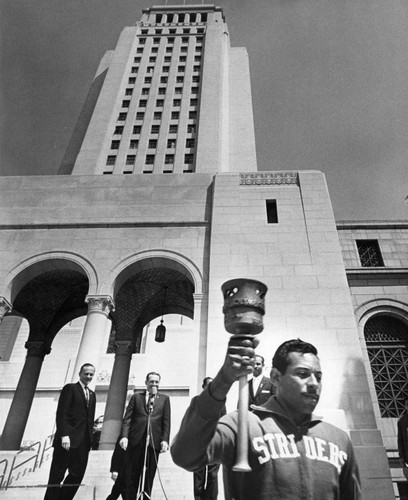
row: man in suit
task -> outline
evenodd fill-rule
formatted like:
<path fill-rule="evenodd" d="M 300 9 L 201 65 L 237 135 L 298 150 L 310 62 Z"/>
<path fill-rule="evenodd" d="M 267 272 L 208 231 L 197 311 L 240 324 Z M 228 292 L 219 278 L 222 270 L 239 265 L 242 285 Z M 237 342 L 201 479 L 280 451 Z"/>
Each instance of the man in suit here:
<path fill-rule="evenodd" d="M 255 405 L 259 406 L 264 404 L 274 392 L 273 385 L 269 377 L 263 376 L 264 362 L 264 356 L 256 355 L 254 360 L 253 377 L 249 380 L 248 384 L 249 392 L 249 408 L 251 411 L 251 405 Z"/>
<path fill-rule="evenodd" d="M 398 419 L 397 426 L 398 433 L 397 435 L 398 447 L 399 455 L 404 475 L 408 481 L 408 396 L 404 401 L 405 413 Z"/>
<path fill-rule="evenodd" d="M 127 451 L 125 461 L 124 496 L 126 500 L 135 500 L 138 489 L 143 492 L 142 499 L 150 499 L 153 482 L 158 462 L 159 454 L 168 451 L 169 447 L 170 427 L 170 401 L 168 396 L 157 392 L 161 378 L 159 373 L 151 372 L 146 375 L 146 390 L 133 395 L 126 410 L 122 425 L 120 446 Z M 146 450 L 146 471 L 143 485 L 143 479 L 145 452 Z"/>
<path fill-rule="evenodd" d="M 54 449 L 47 489 L 44 500 L 72 500 L 75 495 L 84 476 L 88 460 L 89 451 L 91 447 L 93 423 L 95 416 L 96 395 L 88 386 L 95 374 L 95 368 L 92 364 L 86 363 L 80 369 L 78 382 L 65 385 L 60 393 L 56 415 L 56 431 L 53 443 Z M 61 488 L 60 486 L 68 469 L 68 473 Z"/>

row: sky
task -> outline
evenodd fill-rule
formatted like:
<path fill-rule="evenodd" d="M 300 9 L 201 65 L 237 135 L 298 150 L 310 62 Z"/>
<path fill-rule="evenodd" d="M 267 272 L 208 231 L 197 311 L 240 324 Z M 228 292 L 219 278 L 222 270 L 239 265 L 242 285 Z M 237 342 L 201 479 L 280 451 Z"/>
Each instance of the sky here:
<path fill-rule="evenodd" d="M 408 1 L 404 0 L 223 0 L 215 3 L 223 8 L 233 47 L 246 47 L 249 55 L 258 164 L 258 170 L 319 170 L 325 173 L 336 220 L 408 220 Z M 56 174 L 99 62 L 106 50 L 114 49 L 121 30 L 141 19 L 141 9 L 162 4 L 166 1 L 122 0 L 0 0 L 0 175 L 51 175 Z"/>

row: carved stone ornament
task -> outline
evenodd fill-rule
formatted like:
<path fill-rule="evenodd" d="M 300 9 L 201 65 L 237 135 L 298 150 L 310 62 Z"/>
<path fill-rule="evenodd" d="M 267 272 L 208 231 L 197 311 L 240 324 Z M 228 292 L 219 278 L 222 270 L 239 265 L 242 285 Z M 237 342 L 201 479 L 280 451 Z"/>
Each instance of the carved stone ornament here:
<path fill-rule="evenodd" d="M 0 322 L 8 312 L 10 312 L 12 308 L 12 306 L 4 297 L 0 297 Z"/>
<path fill-rule="evenodd" d="M 260 172 L 244 174 L 245 173 L 240 174 L 240 185 L 298 185 L 298 176 L 297 172 L 283 171 L 285 172 Z"/>
<path fill-rule="evenodd" d="M 119 340 L 114 342 L 115 348 L 115 353 L 119 355 L 131 355 L 133 351 L 133 342 L 131 341 L 125 340 L 121 341 Z"/>
<path fill-rule="evenodd" d="M 43 341 L 28 341 L 25 343 L 25 347 L 27 350 L 27 356 L 37 356 L 42 357 L 51 352 L 51 348 Z"/>
<path fill-rule="evenodd" d="M 109 316 L 110 312 L 114 311 L 114 304 L 112 298 L 109 296 L 87 296 L 84 302 L 88 303 L 88 312 L 96 312 L 104 314 L 105 316 Z"/>

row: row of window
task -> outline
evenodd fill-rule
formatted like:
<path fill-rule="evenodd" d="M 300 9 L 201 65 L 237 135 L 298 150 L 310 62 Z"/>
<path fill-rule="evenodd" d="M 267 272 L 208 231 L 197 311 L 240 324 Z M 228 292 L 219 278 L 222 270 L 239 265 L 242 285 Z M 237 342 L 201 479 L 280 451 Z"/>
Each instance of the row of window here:
<path fill-rule="evenodd" d="M 186 153 L 184 156 L 184 164 L 192 164 L 194 161 L 194 154 Z M 127 155 L 125 164 L 128 166 L 134 165 L 136 160 L 136 155 Z M 145 158 L 145 164 L 149 165 L 154 164 L 155 160 L 155 154 L 147 154 Z M 110 166 L 114 166 L 116 162 L 116 155 L 108 155 L 106 165 Z M 174 164 L 174 160 L 175 156 L 174 154 L 165 154 L 165 164 Z"/>
<path fill-rule="evenodd" d="M 156 63 L 157 59 L 156 56 L 151 56 L 147 59 L 149 63 Z M 172 56 L 164 56 L 164 57 L 163 61 L 166 63 L 170 63 L 172 59 Z M 188 57 L 184 55 L 180 55 L 179 58 L 179 62 L 186 62 L 187 58 Z M 195 56 L 194 57 L 194 62 L 201 62 L 201 55 L 197 55 Z M 138 64 L 142 61 L 140 57 L 134 57 L 134 61 L 132 61 L 136 64 Z"/>
<path fill-rule="evenodd" d="M 176 138 L 171 138 L 167 140 L 167 149 L 174 149 L 176 146 Z M 156 149 L 158 141 L 157 139 L 148 139 L 148 149 Z M 195 138 L 187 138 L 185 148 L 195 148 Z M 129 149 L 137 149 L 140 142 L 136 139 L 131 139 L 129 145 Z M 115 150 L 119 149 L 120 141 L 112 141 L 111 146 L 111 150 Z"/>
<path fill-rule="evenodd" d="M 153 74 L 154 72 L 155 67 L 149 65 L 146 69 L 146 74 Z M 180 73 L 185 73 L 186 68 L 185 64 L 177 67 L 177 72 Z M 139 68 L 138 66 L 135 66 L 131 67 L 131 74 L 137 75 L 138 73 Z M 164 73 L 169 73 L 170 71 L 170 66 L 162 66 L 161 71 Z M 193 72 L 198 72 L 202 69 L 200 65 L 193 65 Z M 145 83 L 147 83 L 146 81 L 145 79 Z M 148 83 L 151 83 L 151 79 L 150 82 Z"/>
<path fill-rule="evenodd" d="M 175 40 L 175 37 L 171 36 L 173 37 L 168 36 L 166 39 L 167 44 L 174 44 Z M 138 42 L 139 45 L 145 45 L 146 43 L 147 38 L 143 37 L 139 37 Z M 191 37 L 181 37 L 181 43 L 186 43 L 188 44 L 191 39 Z M 155 45 L 160 44 L 160 40 L 164 40 L 162 39 L 164 38 L 156 37 L 154 38 L 153 39 L 153 44 Z M 203 41 L 203 37 L 201 36 L 196 36 L 195 39 L 196 43 L 202 43 Z"/>
<path fill-rule="evenodd" d="M 180 75 L 176 75 L 176 83 L 184 83 L 184 76 Z M 199 83 L 200 81 L 200 76 L 198 75 L 192 75 L 192 82 L 195 83 Z M 160 83 L 163 84 L 167 84 L 168 82 L 168 78 L 167 76 L 164 76 L 160 77 Z M 128 84 L 133 85 L 136 83 L 136 77 L 129 77 L 128 82 Z M 144 79 L 144 83 L 147 84 L 151 84 L 152 80 L 152 77 L 145 77 Z"/>
<path fill-rule="evenodd" d="M 184 54 L 188 52 L 188 46 L 181 46 L 180 49 L 180 53 Z M 172 54 L 173 52 L 173 48 L 172 46 L 168 46 L 165 50 L 166 54 Z M 196 45 L 195 48 L 195 52 L 199 53 L 202 52 L 202 45 Z M 138 47 L 136 51 L 137 54 L 142 54 L 144 51 L 144 47 Z M 158 47 L 152 47 L 151 49 L 151 53 L 153 54 L 157 54 L 158 52 Z M 141 56 L 135 56 L 134 58 L 134 62 L 136 63 L 140 63 L 141 61 Z M 168 55 L 164 57 L 170 58 L 172 57 Z M 171 62 L 168 59 L 167 62 Z M 154 56 L 149 56 L 152 57 L 156 57 Z"/>
<path fill-rule="evenodd" d="M 192 12 L 187 14 L 185 13 L 173 13 L 159 14 L 155 14 L 155 22 L 158 23 L 164 22 L 171 23 L 176 21 L 182 23 L 187 20 L 192 23 L 194 23 L 198 21 L 203 22 L 207 22 L 208 16 L 207 12 L 198 13 Z M 155 29 L 155 33 L 163 31 L 161 30 Z M 190 28 L 183 28 L 188 30 Z M 200 30 L 199 27 L 197 31 Z M 201 29 L 203 32 L 203 27 Z"/>
<path fill-rule="evenodd" d="M 155 107 L 163 107 L 164 105 L 164 99 L 157 99 L 155 103 Z M 173 99 L 172 104 L 175 107 L 180 107 L 181 105 L 181 99 Z M 189 104 L 191 106 L 197 106 L 198 104 L 198 99 L 196 98 L 191 98 Z M 123 100 L 122 103 L 122 108 L 129 108 L 130 104 L 130 100 Z M 147 100 L 140 100 L 139 103 L 139 108 L 143 108 L 147 107 Z"/>
<path fill-rule="evenodd" d="M 191 123 L 187 125 L 187 132 L 192 134 L 196 133 L 196 123 Z M 178 124 L 169 124 L 169 133 L 174 134 L 178 134 Z M 160 131 L 160 124 L 153 124 L 151 127 L 151 134 L 158 134 Z M 116 126 L 114 134 L 123 134 L 123 126 Z M 140 134 L 141 130 L 141 126 L 133 126 L 133 134 Z M 160 111 L 159 116 L 154 116 L 154 119 L 161 119 L 162 115 Z M 123 119 L 124 120 L 126 119 L 126 115 Z"/>

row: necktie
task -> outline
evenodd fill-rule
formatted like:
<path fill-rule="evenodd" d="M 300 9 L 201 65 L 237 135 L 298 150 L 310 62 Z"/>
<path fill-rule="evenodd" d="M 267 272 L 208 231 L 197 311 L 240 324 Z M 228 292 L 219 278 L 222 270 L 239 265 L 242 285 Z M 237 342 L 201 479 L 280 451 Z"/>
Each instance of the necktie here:
<path fill-rule="evenodd" d="M 88 387 L 85 387 L 85 393 L 87 406 L 89 406 L 89 391 Z"/>

